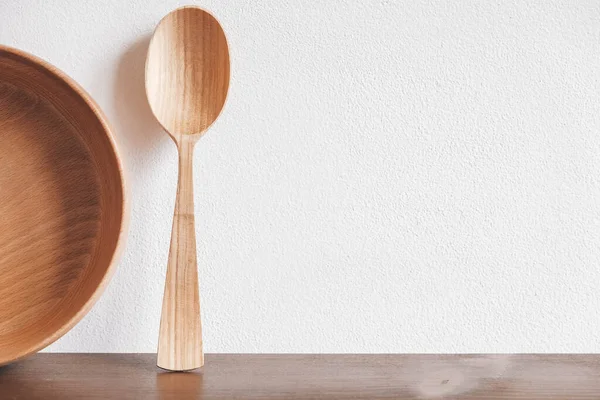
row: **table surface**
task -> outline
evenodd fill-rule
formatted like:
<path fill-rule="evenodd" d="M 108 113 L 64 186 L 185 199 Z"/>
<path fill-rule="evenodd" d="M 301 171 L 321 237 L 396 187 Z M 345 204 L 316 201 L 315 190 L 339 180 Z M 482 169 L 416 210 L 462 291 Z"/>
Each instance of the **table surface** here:
<path fill-rule="evenodd" d="M 0 399 L 145 399 L 367 399 L 600 399 L 600 355 L 296 355 L 208 354 L 204 368 L 197 372 L 170 373 L 155 367 L 155 354 L 55 354 L 43 353 L 13 364 L 0 368 Z"/>

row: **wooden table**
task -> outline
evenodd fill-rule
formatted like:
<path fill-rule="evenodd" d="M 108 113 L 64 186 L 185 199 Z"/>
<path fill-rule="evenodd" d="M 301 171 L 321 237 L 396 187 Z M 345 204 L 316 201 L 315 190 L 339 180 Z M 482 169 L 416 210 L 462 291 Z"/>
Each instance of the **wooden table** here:
<path fill-rule="evenodd" d="M 202 371 L 190 373 L 168 373 L 155 367 L 155 354 L 50 354 L 46 353 L 0 368 L 0 400 L 33 399 L 141 399 L 145 400 L 164 399 L 370 399 L 600 399 L 600 356 L 587 355 L 324 355 L 206 355 L 206 365 Z"/>

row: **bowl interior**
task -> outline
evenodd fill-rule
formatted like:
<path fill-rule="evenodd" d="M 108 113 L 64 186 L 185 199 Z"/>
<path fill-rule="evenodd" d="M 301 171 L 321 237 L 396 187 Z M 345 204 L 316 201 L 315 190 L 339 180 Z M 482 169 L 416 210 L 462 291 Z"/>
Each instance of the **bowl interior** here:
<path fill-rule="evenodd" d="M 109 276 L 121 234 L 124 208 L 123 182 L 119 162 L 107 128 L 95 106 L 75 85 L 51 67 L 21 53 L 0 48 L 0 213 L 2 220 L 0 227 L 0 364 L 5 364 L 43 348 L 64 334 L 87 312 Z"/>

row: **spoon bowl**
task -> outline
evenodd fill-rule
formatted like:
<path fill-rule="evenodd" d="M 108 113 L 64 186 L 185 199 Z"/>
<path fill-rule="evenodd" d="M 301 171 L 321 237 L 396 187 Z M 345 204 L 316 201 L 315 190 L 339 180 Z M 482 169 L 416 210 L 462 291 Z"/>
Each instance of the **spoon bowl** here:
<path fill-rule="evenodd" d="M 176 143 L 179 155 L 179 175 L 160 326 L 157 365 L 164 369 L 178 371 L 196 369 L 204 364 L 198 283 L 193 196 L 192 165 L 194 145 L 220 114 L 227 96 L 230 71 L 229 52 L 224 32 L 217 20 L 207 12 L 197 7 L 183 7 L 172 12 L 161 20 L 150 42 L 146 64 L 146 90 L 149 103 L 156 118 Z"/>
<path fill-rule="evenodd" d="M 152 112 L 163 127 L 177 142 L 183 136 L 192 136 L 199 138 L 219 116 L 226 100 L 229 84 L 230 64 L 228 47 L 225 35 L 219 23 L 211 14 L 197 7 L 185 7 L 173 11 L 161 20 L 153 35 L 149 48 L 146 65 L 146 92 Z"/>

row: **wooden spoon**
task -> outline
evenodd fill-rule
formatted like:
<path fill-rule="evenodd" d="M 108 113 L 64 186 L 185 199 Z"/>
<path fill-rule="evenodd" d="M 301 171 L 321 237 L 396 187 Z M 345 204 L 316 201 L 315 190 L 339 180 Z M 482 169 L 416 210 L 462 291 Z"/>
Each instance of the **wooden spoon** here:
<path fill-rule="evenodd" d="M 225 35 L 218 21 L 206 11 L 196 7 L 185 7 L 173 11 L 161 20 L 155 31 L 150 43 L 146 63 L 146 91 L 150 106 L 155 116 L 176 143 L 179 154 L 179 176 L 160 327 L 157 365 L 163 369 L 180 371 L 201 367 L 204 363 L 201 328 L 194 217 L 192 167 L 194 145 L 220 114 L 228 92 L 230 69 L 229 52 Z"/>

